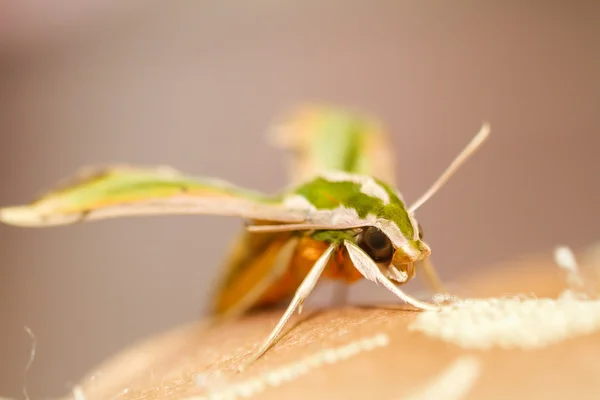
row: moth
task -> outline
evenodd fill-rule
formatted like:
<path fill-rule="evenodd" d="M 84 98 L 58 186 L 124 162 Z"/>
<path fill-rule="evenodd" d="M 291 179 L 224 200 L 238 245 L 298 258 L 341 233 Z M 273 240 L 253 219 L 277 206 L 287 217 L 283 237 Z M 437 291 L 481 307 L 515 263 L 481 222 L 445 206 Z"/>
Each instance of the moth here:
<path fill-rule="evenodd" d="M 439 290 L 440 282 L 429 260 L 431 249 L 423 239 L 423 232 L 414 214 L 489 136 L 490 128 L 486 122 L 476 135 L 425 193 L 408 206 L 394 184 L 394 163 L 389 136 L 377 119 L 365 114 L 330 106 L 306 106 L 288 115 L 268 136 L 274 144 L 288 151 L 289 186 L 276 194 L 265 194 L 216 179 L 193 177 L 169 167 L 140 167 L 121 165 L 88 168 L 61 182 L 53 189 L 28 204 L 0 209 L 0 222 L 21 227 L 46 227 L 120 217 L 181 214 L 194 215 L 206 214 L 239 217 L 247 222 L 225 262 L 221 282 L 213 297 L 213 315 L 220 318 L 233 318 L 256 308 L 275 304 L 291 296 L 288 307 L 269 335 L 240 368 L 247 366 L 262 356 L 276 341 L 288 320 L 296 311 L 301 312 L 303 303 L 322 277 L 350 284 L 365 278 L 382 286 L 407 303 L 421 310 L 435 310 L 437 306 L 406 294 L 399 286 L 413 278 L 421 267 L 434 287 Z"/>

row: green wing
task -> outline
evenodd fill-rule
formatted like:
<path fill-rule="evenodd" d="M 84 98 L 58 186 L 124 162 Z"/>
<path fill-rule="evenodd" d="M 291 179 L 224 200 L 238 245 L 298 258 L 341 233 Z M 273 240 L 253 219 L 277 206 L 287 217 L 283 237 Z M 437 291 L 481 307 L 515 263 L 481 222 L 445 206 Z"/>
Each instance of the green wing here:
<path fill-rule="evenodd" d="M 91 168 L 61 183 L 55 188 L 29 204 L 0 209 L 0 221 L 11 225 L 35 227 L 61 225 L 85 221 L 128 216 L 167 215 L 180 214 L 204 214 L 230 216 L 269 221 L 295 222 L 304 220 L 304 212 L 287 209 L 281 206 L 277 198 L 240 188 L 224 181 L 190 177 L 168 167 L 150 168 L 142 168 L 123 166 L 116 166 L 105 168 Z"/>
<path fill-rule="evenodd" d="M 395 166 L 393 160 L 393 147 L 388 133 L 380 121 L 366 114 L 339 107 L 324 105 L 313 105 L 299 108 L 289 113 L 271 132 L 270 139 L 273 144 L 288 151 L 288 165 L 291 181 L 296 184 L 328 171 L 338 171 L 371 176 L 395 185 Z"/>

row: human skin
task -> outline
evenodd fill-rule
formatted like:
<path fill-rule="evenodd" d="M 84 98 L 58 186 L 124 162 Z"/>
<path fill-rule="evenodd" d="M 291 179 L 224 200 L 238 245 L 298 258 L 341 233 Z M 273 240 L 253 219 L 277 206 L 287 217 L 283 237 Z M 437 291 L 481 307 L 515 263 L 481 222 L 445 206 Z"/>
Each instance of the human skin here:
<path fill-rule="evenodd" d="M 400 304 L 384 304 L 365 307 L 347 307 L 307 310 L 300 316 L 295 316 L 285 335 L 264 357 L 241 373 L 235 371 L 239 364 L 264 338 L 278 318 L 281 310 L 258 313 L 224 325 L 210 327 L 203 321 L 179 327 L 143 340 L 118 354 L 88 373 L 68 398 L 103 399 L 199 399 L 207 393 L 207 388 L 226 387 L 240 395 L 245 389 L 250 399 L 315 399 L 335 397 L 349 399 L 373 398 L 384 399 L 417 398 L 429 386 L 435 395 L 436 379 L 457 360 L 468 361 L 451 381 L 453 388 L 464 390 L 468 399 L 540 398 L 557 399 L 575 395 L 579 399 L 591 399 L 600 392 L 600 382 L 596 378 L 600 372 L 600 332 L 578 336 L 538 349 L 491 350 L 487 351 L 467 349 L 408 329 L 420 313 Z M 565 290 L 565 275 L 553 262 L 551 257 L 531 257 L 495 267 L 458 282 L 458 291 L 469 297 L 503 296 L 507 294 L 535 293 L 538 298 L 548 297 L 555 298 Z M 449 394 L 438 394 L 453 399 Z"/>

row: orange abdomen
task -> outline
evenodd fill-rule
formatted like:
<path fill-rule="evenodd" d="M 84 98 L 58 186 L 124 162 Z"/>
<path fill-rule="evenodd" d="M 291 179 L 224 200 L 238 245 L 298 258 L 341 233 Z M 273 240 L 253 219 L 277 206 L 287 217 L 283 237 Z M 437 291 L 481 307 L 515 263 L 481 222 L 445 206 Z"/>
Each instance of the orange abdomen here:
<path fill-rule="evenodd" d="M 287 272 L 282 278 L 269 288 L 260 299 L 258 306 L 262 306 L 276 303 L 288 297 L 292 296 L 317 260 L 325 251 L 329 245 L 324 242 L 315 240 L 307 236 L 305 236 L 300 239 L 289 268 Z M 359 280 L 363 277 L 353 265 L 344 247 L 343 246 L 334 253 L 322 275 L 322 279 L 342 280 L 350 284 Z"/>
<path fill-rule="evenodd" d="M 221 285 L 216 294 L 213 312 L 218 315 L 224 315 L 238 306 L 246 295 L 265 280 L 273 270 L 276 258 L 293 235 L 289 233 L 270 234 L 245 232 L 236 242 L 227 264 L 227 269 Z M 327 243 L 315 240 L 307 236 L 298 237 L 298 243 L 291 255 L 286 269 L 280 277 L 268 286 L 264 292 L 254 299 L 249 308 L 244 307 L 245 311 L 278 303 L 292 296 L 317 260 L 328 247 Z M 354 283 L 363 277 L 354 267 L 343 245 L 339 250 L 334 253 L 322 275 L 322 279 L 342 280 L 348 283 Z"/>

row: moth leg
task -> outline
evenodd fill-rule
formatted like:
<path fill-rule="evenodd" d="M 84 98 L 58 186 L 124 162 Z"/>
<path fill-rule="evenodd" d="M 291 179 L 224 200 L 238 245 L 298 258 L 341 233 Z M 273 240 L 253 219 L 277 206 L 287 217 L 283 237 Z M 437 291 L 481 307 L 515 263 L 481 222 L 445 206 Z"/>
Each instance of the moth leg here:
<path fill-rule="evenodd" d="M 445 286 L 441 281 L 437 272 L 433 264 L 428 257 L 425 259 L 420 261 L 419 264 L 423 269 L 427 276 L 427 281 L 428 279 L 429 284 L 436 293 L 444 293 L 448 291 Z"/>
<path fill-rule="evenodd" d="M 295 250 L 299 240 L 297 237 L 293 237 L 284 244 L 280 250 L 273 264 L 273 267 L 265 277 L 264 277 L 233 306 L 223 314 L 217 317 L 217 322 L 222 322 L 226 320 L 237 318 L 253 307 L 258 299 L 279 279 L 283 276 L 288 269 Z"/>
<path fill-rule="evenodd" d="M 344 244 L 354 265 L 365 278 L 371 281 L 381 284 L 399 298 L 411 305 L 422 310 L 437 310 L 439 307 L 434 304 L 426 303 L 406 294 L 400 289 L 388 278 L 383 274 L 377 265 L 360 247 L 353 243 L 346 240 Z"/>
<path fill-rule="evenodd" d="M 305 300 L 314 288 L 327 264 L 336 246 L 332 244 L 319 258 L 315 263 L 299 287 L 284 314 L 280 319 L 277 324 L 268 337 L 257 351 L 251 355 L 249 359 L 238 367 L 238 371 L 241 371 L 261 357 L 271 346 L 277 339 L 286 323 L 298 307 L 302 305 Z"/>

